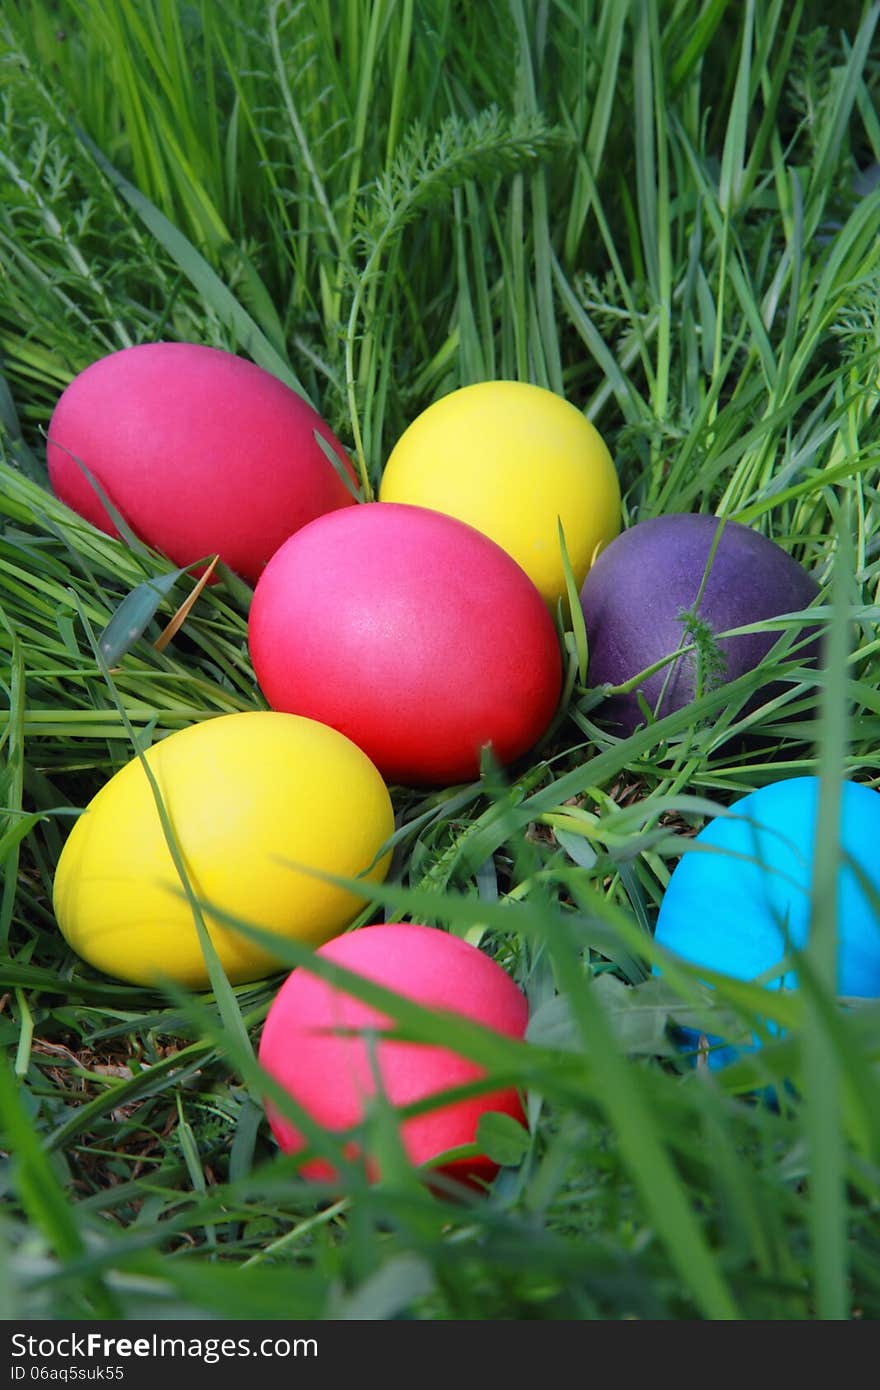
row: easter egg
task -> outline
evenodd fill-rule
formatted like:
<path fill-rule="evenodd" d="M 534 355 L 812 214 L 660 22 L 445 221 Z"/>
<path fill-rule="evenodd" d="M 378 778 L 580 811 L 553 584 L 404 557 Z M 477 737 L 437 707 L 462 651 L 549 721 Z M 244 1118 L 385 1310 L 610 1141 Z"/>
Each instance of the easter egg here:
<path fill-rule="evenodd" d="M 92 474 L 109 500 L 139 538 L 182 567 L 216 552 L 233 571 L 254 583 L 269 558 L 287 537 L 322 513 L 345 507 L 355 501 L 314 436 L 319 433 L 347 466 L 342 446 L 312 407 L 285 384 L 258 366 L 229 352 L 191 343 L 159 342 L 120 350 L 96 361 L 72 380 L 57 402 L 48 430 L 47 462 L 52 489 L 67 505 L 103 530 L 116 535 L 116 527 L 80 463 Z"/>
<path fill-rule="evenodd" d="M 710 557 L 719 526 L 718 518 L 706 515 L 674 514 L 643 521 L 622 533 L 598 557 L 580 591 L 589 651 L 589 685 L 621 685 L 689 642 L 683 614 L 693 609 L 712 635 L 806 608 L 819 592 L 817 584 L 807 572 L 778 545 L 744 525 L 726 522 L 709 566 Z M 673 712 L 693 701 L 701 683 L 697 654 L 689 651 L 645 678 L 636 691 L 611 696 L 596 712 L 617 733 L 629 734 L 646 721 L 638 700 L 639 692 L 658 718 Z M 702 672 L 702 691 L 756 669 L 781 635 L 777 630 L 717 639 L 718 668 Z M 797 654 L 802 662 L 816 656 L 817 642 Z"/>
<path fill-rule="evenodd" d="M 807 946 L 819 793 L 819 778 L 805 776 L 784 779 L 764 786 L 734 802 L 729 813 L 711 819 L 696 836 L 694 849 L 686 852 L 673 871 L 659 910 L 655 939 L 668 950 L 698 966 L 721 972 L 742 980 L 752 980 L 781 966 L 789 942 L 799 950 Z M 876 853 L 880 835 L 880 792 L 854 782 L 842 783 L 839 843 L 842 856 L 837 878 L 838 968 L 837 992 L 843 996 L 872 998 L 880 996 L 880 919 L 876 906 L 880 892 L 880 862 Z M 794 970 L 787 970 L 772 987 L 792 988 L 798 984 Z"/>
<path fill-rule="evenodd" d="M 337 1133 L 360 1123 L 377 1088 L 377 1072 L 385 1096 L 394 1108 L 410 1105 L 452 1088 L 472 1084 L 486 1076 L 483 1068 L 447 1047 L 376 1039 L 374 1030 L 395 1028 L 394 1019 L 300 967 L 289 976 L 270 1007 L 260 1042 L 259 1061 L 322 1130 Z M 517 1040 L 524 1036 L 528 1019 L 526 999 L 498 963 L 458 937 L 420 924 L 373 925 L 334 939 L 315 954 L 425 1007 L 449 1011 Z M 425 1164 L 452 1149 L 475 1143 L 480 1116 L 492 1110 L 525 1122 L 517 1090 L 510 1088 L 456 1101 L 402 1121 L 400 1138 L 413 1165 Z M 283 1151 L 296 1154 L 306 1146 L 305 1136 L 268 1101 L 265 1108 L 275 1137 Z M 464 1180 L 489 1179 L 498 1170 L 484 1154 L 450 1161 L 443 1170 Z M 336 1175 L 330 1162 L 318 1157 L 303 1164 L 300 1172 L 310 1179 L 333 1181 Z M 377 1177 L 376 1163 L 366 1154 L 368 1173 Z M 347 1156 L 354 1157 L 358 1149 L 350 1143 Z"/>
<path fill-rule="evenodd" d="M 597 430 L 576 407 L 555 393 L 534 385 L 511 381 L 488 381 L 458 389 L 431 405 L 410 424 L 392 450 L 381 481 L 380 500 L 420 505 L 447 513 L 483 531 L 515 558 L 551 606 L 567 593 L 559 539 L 559 521 L 563 524 L 566 548 L 577 587 L 582 583 L 596 551 L 616 536 L 620 528 L 620 489 L 611 455 Z"/>
<path fill-rule="evenodd" d="M 445 784 L 472 778 L 479 773 L 481 748 L 490 743 L 497 760 L 506 764 L 528 751 L 550 723 L 561 689 L 561 658 L 552 618 L 533 584 L 509 555 L 478 531 L 440 513 L 406 505 L 373 503 L 323 516 L 290 538 L 273 557 L 256 587 L 249 618 L 250 651 L 257 679 L 271 707 L 316 718 L 344 733 L 365 751 L 387 779 L 408 784 Z"/>
<path fill-rule="evenodd" d="M 280 966 L 276 955 L 213 917 L 211 907 L 282 937 L 317 945 L 346 927 L 365 904 L 362 898 L 308 871 L 382 881 L 390 858 L 375 859 L 394 827 L 387 787 L 364 753 L 337 732 L 306 719 L 264 710 L 215 717 L 171 734 L 145 754 L 196 897 L 208 905 L 204 916 L 215 948 L 232 983 L 257 979 Z M 54 885 L 54 907 L 59 927 L 73 950 L 98 969 L 127 981 L 150 986 L 162 976 L 199 989 L 209 982 L 196 928 L 164 834 L 154 793 L 141 761 L 136 757 L 109 779 L 78 818 L 59 858 Z"/>

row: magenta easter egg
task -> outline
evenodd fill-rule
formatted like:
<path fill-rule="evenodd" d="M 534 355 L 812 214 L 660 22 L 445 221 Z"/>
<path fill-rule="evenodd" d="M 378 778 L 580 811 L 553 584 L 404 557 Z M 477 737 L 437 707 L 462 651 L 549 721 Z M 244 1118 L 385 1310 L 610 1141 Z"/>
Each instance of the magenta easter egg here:
<path fill-rule="evenodd" d="M 589 685 L 622 685 L 689 643 L 684 615 L 693 610 L 713 636 L 807 608 L 819 592 L 815 580 L 776 543 L 744 525 L 728 521 L 719 535 L 718 517 L 699 514 L 669 514 L 641 522 L 623 532 L 598 555 L 580 591 L 589 651 Z M 703 689 L 732 680 L 758 667 L 782 634 L 773 630 L 716 639 L 717 669 L 700 673 L 694 651 L 683 654 L 643 679 L 636 691 L 614 695 L 597 708 L 597 717 L 619 733 L 629 734 L 646 721 L 638 699 L 639 693 L 658 718 L 684 707 Z M 801 662 L 816 658 L 818 641 L 797 653 Z M 766 688 L 749 702 L 752 707 L 775 692 Z"/>
<path fill-rule="evenodd" d="M 371 503 L 322 517 L 291 537 L 271 560 L 257 586 L 249 617 L 250 652 L 259 685 L 272 708 L 313 718 L 342 731 L 365 751 L 387 780 L 413 785 L 450 784 L 477 776 L 482 747 L 488 744 L 503 765 L 526 753 L 548 727 L 560 694 L 561 659 L 553 622 L 537 589 L 516 562 L 494 542 L 464 523 L 441 513 L 403 504 Z"/>
<path fill-rule="evenodd" d="M 191 343 L 162 342 L 127 348 L 101 358 L 75 377 L 59 398 L 49 426 L 47 459 L 52 490 L 71 508 L 110 534 L 117 534 L 114 523 L 79 463 L 83 463 L 135 534 L 177 564 L 186 565 L 214 553 L 239 575 L 254 583 L 271 555 L 292 533 L 321 514 L 350 505 L 354 499 L 314 437 L 317 430 L 349 468 L 340 443 L 313 408 L 285 384 L 256 365 L 229 352 Z"/>
<path fill-rule="evenodd" d="M 376 1040 L 375 1030 L 395 1028 L 393 1019 L 301 967 L 290 975 L 270 1006 L 260 1042 L 259 1061 L 321 1129 L 337 1134 L 359 1124 L 377 1087 L 377 1068 L 384 1094 L 394 1107 L 404 1107 L 455 1087 L 473 1084 L 486 1075 L 480 1066 L 448 1048 L 420 1043 Z M 396 924 L 366 927 L 337 938 L 321 947 L 316 954 L 425 1007 L 452 1012 L 514 1039 L 523 1039 L 529 1017 L 525 996 L 497 963 L 470 944 L 441 930 L 420 925 Z M 509 1088 L 446 1104 L 401 1121 L 401 1137 L 408 1157 L 415 1166 L 428 1163 L 452 1149 L 475 1143 L 479 1118 L 488 1111 L 501 1112 L 524 1124 L 522 1105 L 516 1088 Z M 269 1101 L 265 1107 L 273 1133 L 283 1152 L 297 1153 L 307 1145 L 304 1136 Z M 491 1179 L 498 1167 L 484 1154 L 450 1161 L 442 1170 L 463 1180 Z M 330 1162 L 318 1157 L 304 1164 L 300 1172 L 309 1179 L 334 1181 L 336 1175 Z M 375 1160 L 365 1153 L 369 1176 L 378 1176 Z M 347 1153 L 354 1158 L 358 1151 L 350 1145 Z"/>

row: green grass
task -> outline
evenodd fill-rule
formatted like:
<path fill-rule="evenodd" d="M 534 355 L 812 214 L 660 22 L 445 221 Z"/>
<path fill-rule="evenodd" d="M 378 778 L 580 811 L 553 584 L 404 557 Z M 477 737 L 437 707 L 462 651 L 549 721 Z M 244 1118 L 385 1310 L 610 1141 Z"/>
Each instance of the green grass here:
<path fill-rule="evenodd" d="M 306 0 L 292 4 L 7 0 L 0 18 L 0 857 L 0 1144 L 3 1193 L 0 1308 L 5 1317 L 870 1318 L 880 1314 L 880 1004 L 840 1011 L 833 1004 L 835 817 L 841 776 L 875 784 L 880 774 L 878 463 L 880 456 L 880 188 L 863 174 L 880 161 L 876 3 L 823 7 L 806 0 L 578 0 L 459 6 L 448 0 Z M 180 633 L 161 651 L 153 644 L 195 583 L 146 549 L 105 538 L 51 497 L 45 473 L 45 431 L 60 390 L 103 353 L 163 336 L 207 343 L 248 355 L 308 397 L 350 448 L 369 498 L 399 433 L 432 399 L 473 380 L 514 377 L 548 386 L 580 406 L 608 440 L 620 475 L 627 523 L 667 511 L 703 511 L 740 519 L 773 538 L 816 575 L 831 639 L 825 671 L 804 668 L 785 633 L 766 666 L 621 741 L 600 727 L 580 630 L 567 633 L 567 704 L 529 763 L 431 794 L 395 787 L 395 866 L 373 912 L 443 925 L 494 954 L 530 996 L 530 1040 L 519 1044 L 374 993 L 410 1037 L 451 1043 L 527 1093 L 529 1136 L 488 1125 L 483 1138 L 504 1166 L 489 1195 L 452 1203 L 433 1196 L 400 1162 L 395 1125 L 380 1108 L 368 1121 L 388 1177 L 370 1188 L 349 1164 L 343 1194 L 305 1185 L 268 1136 L 253 1045 L 279 978 L 233 989 L 214 963 L 212 993 L 150 992 L 96 974 L 68 951 L 51 915 L 52 873 L 72 818 L 107 777 L 153 739 L 203 718 L 262 705 L 246 653 L 248 587 L 230 575 L 201 592 Z M 683 840 L 720 804 L 777 777 L 811 771 L 823 778 L 812 937 L 795 997 L 665 964 L 650 931 Z M 672 1024 L 734 1039 L 771 1019 L 786 1035 L 721 1072 L 693 1066 L 675 1050 Z M 144 632 L 108 664 L 96 639 L 131 592 Z M 744 713 L 749 697 L 779 669 L 785 692 Z M 337 1141 L 315 1132 L 314 1145 L 338 1157 Z M 778 1108 L 753 1098 L 775 1084 Z"/>

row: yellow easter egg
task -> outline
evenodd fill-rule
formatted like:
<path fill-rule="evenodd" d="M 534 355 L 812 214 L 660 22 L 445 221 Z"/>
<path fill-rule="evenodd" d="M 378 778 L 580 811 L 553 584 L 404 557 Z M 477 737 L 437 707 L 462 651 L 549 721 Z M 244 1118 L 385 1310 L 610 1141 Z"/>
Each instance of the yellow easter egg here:
<path fill-rule="evenodd" d="M 578 409 L 555 393 L 538 386 L 510 381 L 489 381 L 458 389 L 434 403 L 411 423 L 392 450 L 381 481 L 380 498 L 383 502 L 411 503 L 443 512 L 474 526 L 507 550 L 528 574 L 551 607 L 567 592 L 557 525 L 562 521 L 566 547 L 578 590 L 597 552 L 620 532 L 620 488 L 612 458 L 600 434 Z"/>
<path fill-rule="evenodd" d="M 365 899 L 306 871 L 382 881 L 391 857 L 373 860 L 393 830 L 393 813 L 386 785 L 370 760 L 347 737 L 313 720 L 284 713 L 253 711 L 212 718 L 166 737 L 145 754 L 196 898 L 234 917 L 287 938 L 317 946 L 344 929 L 362 908 Z M 136 756 L 102 787 L 76 822 L 59 859 L 54 886 L 54 908 L 60 929 L 74 951 L 99 970 L 128 981 L 149 986 L 164 976 L 195 989 L 209 985 L 197 929 L 163 829 L 156 798 L 141 761 Z M 208 907 L 204 919 L 229 980 L 239 983 L 260 978 L 282 965 L 273 954 L 216 919 Z"/>

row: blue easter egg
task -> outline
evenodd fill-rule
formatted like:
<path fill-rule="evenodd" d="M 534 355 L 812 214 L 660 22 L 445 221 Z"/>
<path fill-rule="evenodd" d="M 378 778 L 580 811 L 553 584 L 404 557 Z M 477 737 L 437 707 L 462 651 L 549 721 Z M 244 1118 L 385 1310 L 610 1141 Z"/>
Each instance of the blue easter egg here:
<path fill-rule="evenodd" d="M 660 945 L 692 963 L 743 980 L 752 980 L 780 965 L 790 946 L 801 949 L 808 943 L 811 889 L 820 779 L 798 776 L 767 785 L 735 802 L 728 813 L 709 820 L 674 870 L 662 902 L 655 935 Z M 872 999 L 880 995 L 880 917 L 875 903 L 880 902 L 880 792 L 850 781 L 841 787 L 840 852 L 837 891 L 838 939 L 837 994 Z M 796 972 L 789 970 L 770 982 L 773 988 L 796 988 Z"/>

